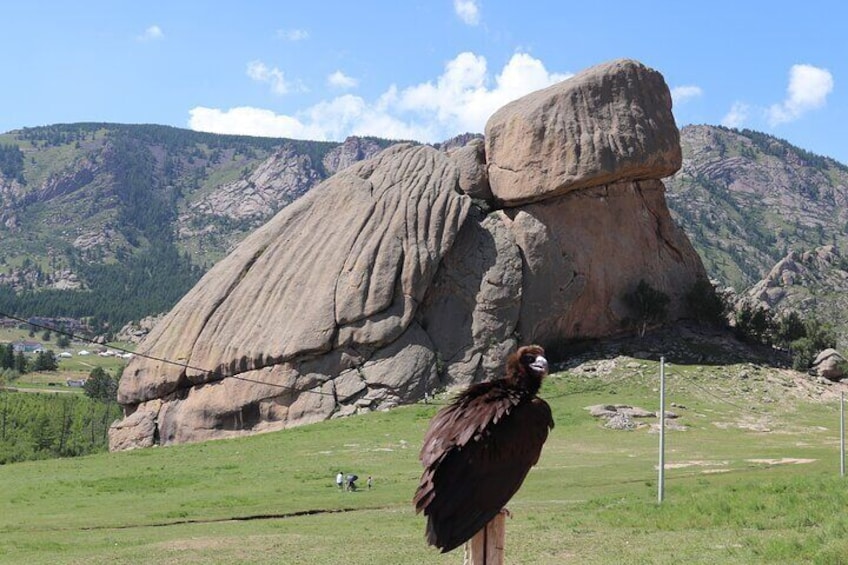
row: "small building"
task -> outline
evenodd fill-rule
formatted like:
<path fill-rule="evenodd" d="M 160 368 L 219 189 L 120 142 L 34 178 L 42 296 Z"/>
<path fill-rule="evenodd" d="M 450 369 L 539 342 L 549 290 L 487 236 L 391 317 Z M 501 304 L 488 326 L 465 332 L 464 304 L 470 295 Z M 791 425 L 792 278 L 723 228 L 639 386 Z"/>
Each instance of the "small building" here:
<path fill-rule="evenodd" d="M 15 353 L 39 353 L 44 351 L 42 344 L 38 342 L 27 341 L 21 340 L 23 341 L 14 342 L 12 345 Z"/>
<path fill-rule="evenodd" d="M 76 354 L 79 356 L 86 356 L 90 355 L 90 352 L 86 350 L 81 350 Z"/>
<path fill-rule="evenodd" d="M 63 358 L 71 358 L 73 354 L 67 351 L 64 351 L 60 353 L 59 352 L 58 357 Z"/>

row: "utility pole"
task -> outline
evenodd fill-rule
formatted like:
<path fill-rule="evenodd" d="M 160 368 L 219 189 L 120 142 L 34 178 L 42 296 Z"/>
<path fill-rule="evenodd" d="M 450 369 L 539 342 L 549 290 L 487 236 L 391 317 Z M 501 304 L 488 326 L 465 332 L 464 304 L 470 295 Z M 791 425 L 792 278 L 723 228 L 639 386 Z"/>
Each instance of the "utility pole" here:
<path fill-rule="evenodd" d="M 8 392 L 4 389 L 2 392 L 4 398 L 4 402 L 2 422 L 2 439 L 5 440 L 6 438 L 6 424 L 7 412 L 8 396 Z"/>
<path fill-rule="evenodd" d="M 660 360 L 660 398 L 659 421 L 659 453 L 658 476 L 658 503 L 661 504 L 664 498 L 664 484 L 665 476 L 664 472 L 665 462 L 665 380 L 664 357 L 663 355 Z"/>
<path fill-rule="evenodd" d="M 845 478 L 845 394 L 842 390 L 840 400 L 840 476 Z"/>

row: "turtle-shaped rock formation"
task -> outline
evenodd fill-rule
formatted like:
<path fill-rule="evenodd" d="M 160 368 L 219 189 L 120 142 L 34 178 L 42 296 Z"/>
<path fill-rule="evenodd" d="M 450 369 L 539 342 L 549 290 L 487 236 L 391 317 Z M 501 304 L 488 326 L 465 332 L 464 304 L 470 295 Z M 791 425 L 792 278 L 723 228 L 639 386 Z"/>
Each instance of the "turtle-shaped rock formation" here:
<path fill-rule="evenodd" d="M 124 372 L 118 395 L 126 416 L 109 431 L 111 450 L 194 441 L 275 430 L 417 400 L 433 389 L 476 381 L 492 375 L 519 341 L 546 344 L 620 333 L 629 313 L 623 297 L 643 279 L 670 297 L 669 318 L 686 315 L 685 295 L 706 271 L 690 243 L 668 214 L 661 179 L 681 167 L 681 152 L 668 88 L 660 74 L 635 61 L 617 59 L 511 103 L 495 113 L 486 125 L 485 139 L 445 153 L 422 145 L 400 144 L 340 172 L 308 192 L 243 241 L 231 254 L 214 266 L 149 334 Z"/>

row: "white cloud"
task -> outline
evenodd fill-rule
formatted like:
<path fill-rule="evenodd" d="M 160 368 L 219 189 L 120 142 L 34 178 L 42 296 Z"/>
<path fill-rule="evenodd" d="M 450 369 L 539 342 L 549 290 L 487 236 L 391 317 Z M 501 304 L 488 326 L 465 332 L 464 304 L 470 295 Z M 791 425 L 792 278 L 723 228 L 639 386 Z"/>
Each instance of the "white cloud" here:
<path fill-rule="evenodd" d="M 445 72 L 433 83 L 429 82 L 407 88 L 398 94 L 397 107 L 401 111 L 420 114 L 427 113 L 440 124 L 455 127 L 455 133 L 482 132 L 488 117 L 503 105 L 529 92 L 543 88 L 568 77 L 568 75 L 549 73 L 540 61 L 525 53 L 519 53 L 512 56 L 495 80 L 494 88 L 487 87 L 488 78 L 486 58 L 465 51 L 446 65 Z"/>
<path fill-rule="evenodd" d="M 748 105 L 741 102 L 734 102 L 729 112 L 722 118 L 721 125 L 732 128 L 738 128 L 743 126 L 748 120 L 750 109 Z"/>
<path fill-rule="evenodd" d="M 457 16 L 466 24 L 472 26 L 478 25 L 480 21 L 480 5 L 478 0 L 454 0 L 454 10 Z"/>
<path fill-rule="evenodd" d="M 693 85 L 684 85 L 682 86 L 678 86 L 671 89 L 671 94 L 674 104 L 681 104 L 691 99 L 702 96 L 703 92 L 700 87 Z"/>
<path fill-rule="evenodd" d="M 151 25 L 140 35 L 136 38 L 140 41 L 151 41 L 160 40 L 164 38 L 164 34 L 161 28 L 157 25 Z"/>
<path fill-rule="evenodd" d="M 246 73 L 248 77 L 258 82 L 270 84 L 272 92 L 276 94 L 283 95 L 293 91 L 302 91 L 306 89 L 298 82 L 290 82 L 286 80 L 284 73 L 280 69 L 268 67 L 264 62 L 258 60 L 249 62 L 247 66 Z"/>
<path fill-rule="evenodd" d="M 232 134 L 251 135 L 271 137 L 286 137 L 306 139 L 322 139 L 323 132 L 312 129 L 293 117 L 275 114 L 273 111 L 249 107 L 237 107 L 224 111 L 199 106 L 191 110 L 189 124 L 192 129 L 224 134 Z"/>
<path fill-rule="evenodd" d="M 278 38 L 293 42 L 302 41 L 308 39 L 309 35 L 308 31 L 300 29 L 291 29 L 287 30 L 278 30 L 276 34 Z"/>
<path fill-rule="evenodd" d="M 190 112 L 189 128 L 212 132 L 304 138 L 318 140 L 341 140 L 350 135 L 373 135 L 386 138 L 409 139 L 425 142 L 441 141 L 464 132 L 483 132 L 486 121 L 493 112 L 505 104 L 521 96 L 565 79 L 571 75 L 547 72 L 542 62 L 525 53 L 515 53 L 497 75 L 491 78 L 485 57 L 465 51 L 446 64 L 443 73 L 435 80 L 403 88 L 392 85 L 374 101 L 369 102 L 361 97 L 348 94 L 318 104 L 289 116 L 277 114 L 270 110 L 243 107 L 225 110 L 197 107 Z M 273 70 L 258 64 L 254 70 L 255 76 L 276 79 Z"/>
<path fill-rule="evenodd" d="M 358 84 L 357 80 L 344 74 L 342 71 L 338 70 L 327 77 L 327 82 L 332 88 L 345 89 L 355 88 Z"/>
<path fill-rule="evenodd" d="M 809 65 L 792 65 L 790 71 L 789 82 L 786 99 L 781 103 L 772 105 L 767 111 L 767 117 L 770 125 L 774 126 L 796 120 L 808 111 L 825 106 L 828 94 L 833 90 L 834 83 L 832 75 L 828 70 Z"/>

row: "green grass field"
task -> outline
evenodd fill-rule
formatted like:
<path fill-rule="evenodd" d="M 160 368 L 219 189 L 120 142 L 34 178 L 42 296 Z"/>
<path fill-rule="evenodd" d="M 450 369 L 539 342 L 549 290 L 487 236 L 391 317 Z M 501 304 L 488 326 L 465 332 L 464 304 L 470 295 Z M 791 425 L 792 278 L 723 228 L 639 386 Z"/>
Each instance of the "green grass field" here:
<path fill-rule="evenodd" d="M 777 369 L 748 365 L 714 366 L 668 366 L 668 407 L 688 429 L 667 432 L 665 501 L 657 504 L 658 435 L 645 427 L 629 432 L 607 430 L 583 408 L 592 404 L 628 403 L 657 410 L 657 362 L 623 359 L 605 374 L 562 372 L 549 378 L 542 392 L 553 408 L 556 425 L 539 461 L 508 508 L 506 562 L 523 564 L 696 563 L 848 563 L 848 481 L 839 476 L 839 409 L 832 393 L 827 399 L 811 398 Z M 0 563 L 147 563 L 344 564 L 462 563 L 461 549 L 443 556 L 423 543 L 424 518 L 415 515 L 410 502 L 420 473 L 417 453 L 426 425 L 439 406 L 418 405 L 245 438 L 68 459 L 20 463 L 0 467 Z M 372 491 L 340 492 L 333 481 L 338 470 L 375 477 Z"/>

